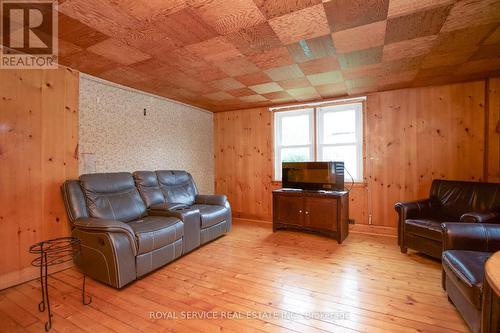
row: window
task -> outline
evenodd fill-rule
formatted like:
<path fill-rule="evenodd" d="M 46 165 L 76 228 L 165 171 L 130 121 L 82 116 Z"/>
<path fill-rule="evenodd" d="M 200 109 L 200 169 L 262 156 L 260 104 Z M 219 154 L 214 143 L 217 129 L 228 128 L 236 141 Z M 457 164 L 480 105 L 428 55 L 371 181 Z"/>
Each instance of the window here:
<path fill-rule="evenodd" d="M 357 181 L 363 181 L 363 167 L 362 151 L 363 147 L 362 134 L 362 103 L 349 103 L 290 111 L 274 112 L 275 161 L 275 180 L 281 180 L 282 162 L 291 161 L 344 161 L 347 172 L 345 174 L 346 179 L 350 179 L 350 175 Z"/>

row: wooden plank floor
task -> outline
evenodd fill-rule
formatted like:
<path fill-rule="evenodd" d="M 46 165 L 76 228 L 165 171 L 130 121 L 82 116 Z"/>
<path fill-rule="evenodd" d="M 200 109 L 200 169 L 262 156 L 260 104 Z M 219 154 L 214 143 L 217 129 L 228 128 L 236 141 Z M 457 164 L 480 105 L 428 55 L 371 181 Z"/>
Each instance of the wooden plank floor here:
<path fill-rule="evenodd" d="M 116 290 L 89 279 L 88 290 L 93 295 L 93 302 L 89 307 L 80 304 L 82 276 L 75 267 L 49 276 L 49 289 L 54 316 L 52 332 L 294 332 L 433 332 L 437 333 L 468 332 L 463 321 L 442 291 L 440 263 L 416 254 L 403 255 L 399 252 L 395 238 L 351 233 L 343 245 L 337 245 L 335 241 L 315 235 L 285 231 L 272 233 L 270 224 L 236 221 L 231 233 L 162 268 L 121 290 Z M 37 311 L 40 293 L 38 281 L 32 281 L 0 292 L 0 332 L 42 332 L 46 314 Z M 199 316 L 211 316 L 204 320 Z"/>

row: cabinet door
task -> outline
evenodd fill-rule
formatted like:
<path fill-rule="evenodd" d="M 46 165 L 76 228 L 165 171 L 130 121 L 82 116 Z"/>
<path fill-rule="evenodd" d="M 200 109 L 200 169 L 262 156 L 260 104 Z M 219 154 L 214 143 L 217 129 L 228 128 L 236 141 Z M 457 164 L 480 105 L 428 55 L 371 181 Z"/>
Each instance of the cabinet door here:
<path fill-rule="evenodd" d="M 306 197 L 304 206 L 305 224 L 307 226 L 313 228 L 329 230 L 333 231 L 337 231 L 337 209 L 338 201 L 334 198 L 326 198 L 310 197 Z"/>
<path fill-rule="evenodd" d="M 280 195 L 276 197 L 277 203 L 277 218 L 278 222 L 283 223 L 295 225 L 303 225 L 303 197 L 293 196 Z"/>

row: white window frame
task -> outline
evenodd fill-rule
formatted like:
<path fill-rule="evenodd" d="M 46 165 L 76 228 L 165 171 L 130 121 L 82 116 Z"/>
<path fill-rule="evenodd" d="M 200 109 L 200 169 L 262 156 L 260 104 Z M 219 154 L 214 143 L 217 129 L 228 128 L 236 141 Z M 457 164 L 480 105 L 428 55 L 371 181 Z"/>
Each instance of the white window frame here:
<path fill-rule="evenodd" d="M 354 103 L 333 105 L 324 107 L 320 107 L 316 109 L 316 123 L 317 129 L 316 133 L 317 137 L 316 152 L 317 160 L 322 162 L 323 158 L 322 153 L 324 147 L 337 147 L 356 146 L 357 168 L 356 172 L 357 178 L 353 178 L 355 182 L 363 182 L 363 123 L 362 116 L 363 104 L 361 103 Z M 355 142 L 335 143 L 323 143 L 323 137 L 324 139 L 323 130 L 324 132 L 323 116 L 328 113 L 347 111 L 355 110 Z M 350 180 L 351 176 L 345 171 L 345 178 Z"/>
<path fill-rule="evenodd" d="M 282 172 L 281 157 L 283 148 L 309 148 L 309 154 L 313 162 L 315 158 L 314 115 L 314 108 L 303 109 L 290 111 L 274 112 L 274 166 L 275 170 L 274 175 L 275 180 L 280 181 L 282 177 L 281 172 Z M 309 115 L 309 144 L 285 145 L 281 143 L 282 135 L 282 120 L 287 117 L 296 116 L 301 115 Z"/>
<path fill-rule="evenodd" d="M 307 147 L 310 151 L 311 161 L 322 161 L 322 148 L 330 146 L 356 146 L 357 166 L 355 182 L 363 182 L 363 102 L 353 102 L 342 104 L 334 104 L 322 107 L 320 106 L 295 110 L 274 112 L 274 166 L 274 181 L 281 181 L 282 176 L 281 153 L 283 148 L 295 148 Z M 354 109 L 356 119 L 355 138 L 355 142 L 332 144 L 323 143 L 323 124 L 321 120 L 324 113 L 344 111 L 348 111 Z M 282 133 L 282 119 L 288 116 L 304 115 L 303 114 L 309 115 L 309 139 L 310 143 L 306 145 L 284 145 L 281 143 Z M 350 176 L 346 171 L 345 178 L 350 180 Z"/>

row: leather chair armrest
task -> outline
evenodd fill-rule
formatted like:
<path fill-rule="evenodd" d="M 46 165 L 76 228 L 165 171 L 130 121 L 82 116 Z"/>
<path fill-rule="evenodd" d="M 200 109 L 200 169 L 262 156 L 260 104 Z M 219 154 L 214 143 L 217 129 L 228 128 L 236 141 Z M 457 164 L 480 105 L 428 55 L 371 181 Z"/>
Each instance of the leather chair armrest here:
<path fill-rule="evenodd" d="M 471 212 L 463 214 L 460 218 L 460 221 L 468 223 L 500 223 L 500 211 L 491 211 L 487 212 Z"/>
<path fill-rule="evenodd" d="M 189 208 L 188 209 L 170 210 L 166 210 L 150 209 L 148 212 L 149 215 L 164 216 L 171 217 L 175 217 L 183 221 L 184 226 L 183 249 L 183 254 L 185 254 L 200 246 L 201 242 L 200 236 L 201 230 L 201 226 L 200 213 L 199 209 Z"/>
<path fill-rule="evenodd" d="M 227 197 L 224 195 L 197 195 L 195 198 L 195 203 L 198 204 L 215 205 L 222 206 L 226 206 L 227 201 Z"/>
<path fill-rule="evenodd" d="M 441 224 L 443 231 L 443 252 L 447 250 L 463 250 L 489 252 L 493 252 L 500 251 L 500 224 L 473 223 L 455 222 L 447 222 Z"/>
<path fill-rule="evenodd" d="M 132 228 L 127 224 L 123 222 L 114 220 L 110 220 L 94 218 L 84 218 L 75 220 L 73 225 L 75 229 L 86 230 L 91 231 L 110 232 L 121 233 L 125 234 L 128 238 L 130 242 L 132 248 L 135 256 L 137 253 L 137 246 L 136 241 L 135 234 Z"/>

